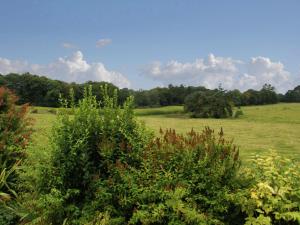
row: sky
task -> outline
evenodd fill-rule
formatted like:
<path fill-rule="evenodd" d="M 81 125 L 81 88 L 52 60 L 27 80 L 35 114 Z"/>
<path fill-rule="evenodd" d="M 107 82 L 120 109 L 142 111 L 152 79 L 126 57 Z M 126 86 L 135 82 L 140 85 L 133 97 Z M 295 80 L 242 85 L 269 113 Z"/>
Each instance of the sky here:
<path fill-rule="evenodd" d="M 300 84 L 300 0 L 253 0 L 249 1 L 233 0 L 206 0 L 106 0 L 50 0 L 0 0 L 0 74 L 29 72 L 69 82 L 108 81 L 122 88 L 147 89 L 158 86 L 181 85 L 205 86 L 209 88 L 221 86 L 226 89 L 260 89 L 264 83 L 270 83 L 281 93 Z"/>

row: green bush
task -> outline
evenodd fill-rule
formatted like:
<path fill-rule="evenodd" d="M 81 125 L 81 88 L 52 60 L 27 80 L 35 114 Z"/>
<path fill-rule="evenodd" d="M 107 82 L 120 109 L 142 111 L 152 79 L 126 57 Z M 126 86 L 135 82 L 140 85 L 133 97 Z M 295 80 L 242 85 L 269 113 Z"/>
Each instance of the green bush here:
<path fill-rule="evenodd" d="M 253 177 L 253 182 L 248 188 L 239 191 L 234 197 L 235 200 L 241 208 L 247 215 L 246 220 L 246 225 L 257 224 L 291 225 L 300 223 L 300 170 L 299 163 L 279 156 L 276 152 L 272 152 L 266 157 L 256 156 L 252 161 L 254 168 L 247 172 Z"/>
<path fill-rule="evenodd" d="M 85 89 L 84 97 L 76 106 L 71 95 L 71 101 L 61 100 L 65 108 L 58 110 L 57 121 L 51 135 L 51 148 L 52 155 L 49 164 L 39 168 L 39 179 L 35 182 L 34 191 L 24 199 L 24 205 L 29 212 L 22 222 L 32 224 L 50 224 L 127 225 L 200 224 L 222 224 L 231 225 L 252 224 L 296 224 L 299 219 L 299 167 L 287 160 L 281 160 L 274 156 L 264 159 L 256 158 L 257 167 L 250 170 L 241 169 L 238 148 L 230 141 L 226 140 L 222 130 L 218 133 L 207 127 L 200 134 L 193 130 L 185 135 L 178 134 L 173 130 L 160 131 L 160 136 L 156 138 L 135 119 L 133 111 L 133 99 L 129 97 L 122 107 L 118 106 L 116 92 L 113 97 L 109 97 L 105 86 L 102 90 L 103 100 L 99 103 L 92 94 L 91 88 Z"/>
<path fill-rule="evenodd" d="M 243 115 L 244 115 L 243 111 L 239 108 L 234 112 L 233 117 L 234 118 L 238 118 Z"/>
<path fill-rule="evenodd" d="M 17 162 L 25 158 L 25 153 L 24 151 L 29 141 L 31 133 L 31 129 L 30 126 L 31 122 L 28 117 L 27 119 L 28 105 L 23 105 L 19 107 L 15 105 L 17 98 L 13 93 L 4 87 L 0 87 L 0 164 L 1 170 L 5 169 L 8 170 L 14 166 Z M 10 177 L 9 181 L 13 180 L 15 176 L 12 174 Z"/>
<path fill-rule="evenodd" d="M 80 100 L 77 107 L 73 102 L 62 101 L 65 106 L 71 105 L 73 115 L 69 116 L 70 109 L 60 110 L 58 117 L 58 121 L 53 130 L 52 137 L 52 144 L 53 152 L 49 168 L 42 172 L 39 190 L 41 197 L 37 206 L 42 212 L 40 220 L 45 223 L 60 224 L 67 218 L 70 223 L 76 223 L 77 220 L 83 217 L 93 217 L 96 209 L 91 209 L 91 202 L 97 198 L 99 185 L 103 183 L 107 183 L 116 173 L 115 168 L 119 164 L 124 164 L 131 167 L 139 168 L 141 165 L 141 156 L 142 152 L 149 140 L 150 135 L 140 123 L 135 120 L 133 113 L 133 98 L 128 98 L 121 109 L 117 104 L 117 97 L 116 93 L 112 98 L 108 96 L 106 86 L 102 91 L 104 101 L 98 102 L 92 94 L 92 88 L 85 88 L 84 98 Z M 114 199 L 110 199 L 110 204 L 117 204 Z M 108 190 L 110 194 L 113 190 Z"/>
<path fill-rule="evenodd" d="M 231 117 L 232 115 L 232 108 L 233 104 L 230 99 L 222 89 L 217 89 L 219 90 L 207 91 L 203 91 L 195 92 L 187 96 L 185 100 L 184 107 L 185 112 L 186 112 L 190 113 L 191 117 L 198 118 L 224 118 Z"/>
<path fill-rule="evenodd" d="M 135 210 L 129 224 L 223 224 L 227 221 L 234 220 L 238 221 L 240 216 L 234 209 L 234 204 L 229 197 L 239 183 L 237 173 L 240 165 L 240 161 L 238 155 L 238 150 L 232 143 L 225 140 L 222 131 L 216 136 L 213 130 L 207 128 L 201 133 L 196 133 L 193 130 L 185 136 L 177 134 L 174 130 L 161 131 L 161 136 L 153 141 L 148 147 L 144 153 L 144 165 L 139 171 L 135 171 L 135 175 L 126 182 L 131 184 L 130 190 L 136 191 L 130 194 L 136 198 L 132 200 L 127 196 L 130 200 L 136 202 Z M 133 185 L 135 180 L 138 181 Z"/>
<path fill-rule="evenodd" d="M 16 167 L 26 158 L 25 149 L 29 141 L 31 132 L 30 121 L 27 117 L 28 105 L 16 106 L 17 97 L 10 91 L 6 88 L 0 86 L 0 172 L 1 170 L 0 179 L 0 224 L 15 224 L 18 218 L 18 217 L 12 210 L 8 209 L 8 204 L 14 204 L 16 195 L 19 190 L 17 190 L 17 182 L 19 181 L 19 177 L 16 171 Z"/>

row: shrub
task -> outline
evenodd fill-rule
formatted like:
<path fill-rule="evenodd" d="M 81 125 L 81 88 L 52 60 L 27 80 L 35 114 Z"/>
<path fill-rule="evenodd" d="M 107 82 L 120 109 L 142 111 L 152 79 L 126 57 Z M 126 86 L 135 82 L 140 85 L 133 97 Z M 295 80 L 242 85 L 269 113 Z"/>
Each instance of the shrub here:
<path fill-rule="evenodd" d="M 252 161 L 254 168 L 249 171 L 250 176 L 254 175 L 252 184 L 247 189 L 241 190 L 234 196 L 235 200 L 247 215 L 246 224 L 264 224 L 285 225 L 299 224 L 300 222 L 300 174 L 300 170 L 299 163 L 279 156 L 276 152 L 272 152 L 266 157 L 256 156 Z"/>
<path fill-rule="evenodd" d="M 16 184 L 18 180 L 18 176 L 16 172 L 16 168 L 25 157 L 25 149 L 29 141 L 31 132 L 30 123 L 30 119 L 26 118 L 28 107 L 27 105 L 17 106 L 15 105 L 17 98 L 13 93 L 6 88 L 0 86 L 0 169 L 1 173 L 0 188 L 0 224 L 12 224 L 16 223 L 17 216 L 12 211 L 7 209 L 4 204 L 8 200 L 15 197 L 18 190 L 16 190 Z"/>
<path fill-rule="evenodd" d="M 0 87 L 0 165 L 2 172 L 5 168 L 8 171 L 19 161 L 25 158 L 25 149 L 28 143 L 30 138 L 31 130 L 30 126 L 31 122 L 29 118 L 27 118 L 28 105 L 23 105 L 19 107 L 15 105 L 17 98 L 13 93 L 4 87 Z M 13 183 L 16 178 L 16 174 L 14 171 L 8 178 L 7 182 Z"/>
<path fill-rule="evenodd" d="M 103 93 L 104 99 L 102 103 L 97 102 L 90 89 L 85 89 L 85 96 L 76 107 L 72 102 L 61 101 L 66 106 L 72 106 L 73 116 L 69 116 L 70 109 L 61 110 L 52 134 L 52 144 L 53 152 L 50 167 L 42 172 L 39 188 L 39 200 L 35 203 L 34 210 L 31 214 L 39 224 L 61 224 L 64 220 L 68 224 L 96 224 L 97 220 L 103 221 L 108 224 L 173 224 L 177 223 L 196 224 L 215 224 L 236 217 L 232 202 L 229 197 L 237 182 L 237 173 L 240 163 L 238 155 L 238 149 L 230 142 L 225 140 L 222 131 L 216 137 L 213 130 L 207 128 L 200 134 L 192 131 L 185 136 L 179 135 L 174 131 L 169 130 L 165 132 L 161 131 L 162 136 L 156 139 L 140 124 L 136 120 L 133 113 L 133 99 L 129 97 L 121 109 L 116 102 L 116 94 L 112 97 L 108 96 L 105 87 Z M 226 212 L 229 216 L 225 217 Z"/>
<path fill-rule="evenodd" d="M 233 117 L 234 118 L 238 118 L 243 115 L 243 111 L 239 108 L 234 112 Z"/>
<path fill-rule="evenodd" d="M 191 117 L 198 118 L 222 118 L 231 117 L 232 115 L 232 107 L 233 105 L 230 99 L 222 89 L 218 89 L 218 90 L 211 91 L 207 91 L 203 92 L 204 91 L 195 92 L 187 96 L 185 100 L 184 108 L 185 112 L 189 112 L 191 115 Z"/>
<path fill-rule="evenodd" d="M 10 201 L 12 197 L 11 194 L 15 194 L 14 190 L 13 190 L 9 187 L 9 183 L 8 182 L 9 178 L 15 171 L 18 164 L 17 162 L 16 164 L 7 171 L 6 168 L 2 169 L 0 175 L 0 203 L 5 203 Z M 8 192 L 10 193 L 7 193 Z"/>
<path fill-rule="evenodd" d="M 141 166 L 141 154 L 143 150 L 148 142 L 150 136 L 143 126 L 134 118 L 133 111 L 133 98 L 128 98 L 122 109 L 117 103 L 117 97 L 116 93 L 112 98 L 108 96 L 106 86 L 102 91 L 104 101 L 98 102 L 92 94 L 91 87 L 85 89 L 84 97 L 75 107 L 74 102 L 61 101 L 66 106 L 71 106 L 74 115 L 70 117 L 69 113 L 70 109 L 60 110 L 57 123 L 53 129 L 52 138 L 52 144 L 53 152 L 50 164 L 50 168 L 42 172 L 41 177 L 46 179 L 41 180 L 39 190 L 41 197 L 35 210 L 41 210 L 40 220 L 44 223 L 61 224 L 67 217 L 69 223 L 77 223 L 81 220 L 89 220 L 87 218 L 92 218 L 98 209 L 100 204 L 98 204 L 93 208 L 93 204 L 98 194 L 98 190 L 102 183 L 106 184 L 102 192 L 108 192 L 104 199 L 109 199 L 110 205 L 118 205 L 117 196 L 109 196 L 113 191 L 107 183 L 117 173 L 114 168 L 121 164 L 138 168 Z"/>
<path fill-rule="evenodd" d="M 84 98 L 75 106 L 72 96 L 70 102 L 62 99 L 63 106 L 72 108 L 60 109 L 51 137 L 52 156 L 48 166 L 41 167 L 40 176 L 36 186 L 36 191 L 33 195 L 38 197 L 27 204 L 31 211 L 23 222 L 29 221 L 33 224 L 107 224 L 111 225 L 136 224 L 188 224 L 192 225 L 205 224 L 226 224 L 230 225 L 251 224 L 295 224 L 299 216 L 299 170 L 289 161 L 285 162 L 276 158 L 256 159 L 257 169 L 252 169 L 249 174 L 240 169 L 239 151 L 232 141 L 225 140 L 223 129 L 218 133 L 207 127 L 199 134 L 193 130 L 185 135 L 178 134 L 173 130 L 160 131 L 160 136 L 155 138 L 135 118 L 133 112 L 133 98 L 128 98 L 122 108 L 117 103 L 117 93 L 112 97 L 108 96 L 105 86 L 102 90 L 103 101 L 99 103 L 92 94 L 91 88 L 86 88 Z"/>
<path fill-rule="evenodd" d="M 134 213 L 129 224 L 221 224 L 227 221 L 239 221 L 239 212 L 235 212 L 234 205 L 229 196 L 235 189 L 238 184 L 237 173 L 240 165 L 240 161 L 238 155 L 238 150 L 231 142 L 224 139 L 222 130 L 216 137 L 213 130 L 207 128 L 201 133 L 197 133 L 192 130 L 185 136 L 177 134 L 174 130 L 161 131 L 161 136 L 153 141 L 144 153 L 144 166 L 138 171 L 136 171 L 135 178 L 128 179 L 126 183 L 129 183 L 132 191 L 131 196 L 136 198 L 133 200 L 127 194 L 128 202 L 133 201 L 137 203 Z"/>

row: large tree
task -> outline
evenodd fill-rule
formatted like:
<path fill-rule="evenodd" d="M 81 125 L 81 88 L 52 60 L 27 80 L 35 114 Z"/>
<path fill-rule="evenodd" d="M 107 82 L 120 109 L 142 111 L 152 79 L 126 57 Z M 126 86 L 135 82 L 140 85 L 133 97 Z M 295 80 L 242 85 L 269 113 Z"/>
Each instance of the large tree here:
<path fill-rule="evenodd" d="M 292 90 L 287 91 L 287 92 L 284 97 L 284 101 L 287 102 L 300 102 L 300 85 L 299 85 Z"/>
<path fill-rule="evenodd" d="M 229 97 L 224 90 L 220 89 L 216 89 L 218 90 L 206 91 L 201 91 L 195 92 L 191 94 L 186 98 L 184 107 L 185 111 L 190 113 L 192 117 L 199 118 L 222 118 L 231 117 L 233 112 L 232 111 L 233 104 L 231 102 Z"/>

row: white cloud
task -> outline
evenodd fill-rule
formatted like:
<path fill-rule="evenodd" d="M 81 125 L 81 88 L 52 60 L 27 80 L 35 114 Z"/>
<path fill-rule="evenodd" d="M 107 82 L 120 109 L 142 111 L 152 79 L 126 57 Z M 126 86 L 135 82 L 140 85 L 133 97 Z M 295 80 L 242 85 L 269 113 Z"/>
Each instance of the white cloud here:
<path fill-rule="evenodd" d="M 62 43 L 62 47 L 68 49 L 76 49 L 77 48 L 74 44 L 66 42 L 64 43 Z"/>
<path fill-rule="evenodd" d="M 3 74 L 14 72 L 18 73 L 29 72 L 40 75 L 44 75 L 49 77 L 53 79 L 63 80 L 69 82 L 76 82 L 80 83 L 91 80 L 92 81 L 103 81 L 110 82 L 122 88 L 130 86 L 130 82 L 124 75 L 120 73 L 115 71 L 111 71 L 107 70 L 103 63 L 99 62 L 93 63 L 89 63 L 83 59 L 83 55 L 81 51 L 77 51 L 70 57 L 66 57 L 60 58 L 54 62 L 46 65 L 34 64 L 30 64 L 26 62 L 20 61 L 14 61 L 4 58 L 0 58 L 0 73 Z"/>
<path fill-rule="evenodd" d="M 252 78 L 256 82 L 253 82 L 253 88 L 259 88 L 265 83 L 269 83 L 276 87 L 279 91 L 284 91 L 287 89 L 292 87 L 292 79 L 291 74 L 287 71 L 285 70 L 284 65 L 280 62 L 273 62 L 268 58 L 263 57 L 259 56 L 260 57 L 255 57 L 250 60 L 251 61 L 247 63 L 247 71 L 242 77 L 241 82 L 244 78 L 248 76 L 252 77 Z"/>
<path fill-rule="evenodd" d="M 100 48 L 108 45 L 112 43 L 112 40 L 107 38 L 103 39 L 99 39 L 96 43 L 96 47 Z"/>
<path fill-rule="evenodd" d="M 227 89 L 236 89 L 245 90 L 250 88 L 257 89 L 261 88 L 264 83 L 269 83 L 275 86 L 278 91 L 285 91 L 292 86 L 291 77 L 290 73 L 286 71 L 283 64 L 279 62 L 272 62 L 269 58 L 259 57 L 252 58 L 249 62 L 244 62 L 240 60 L 236 60 L 231 58 L 217 57 L 211 54 L 205 59 L 197 59 L 193 62 L 189 62 L 183 63 L 173 60 L 164 64 L 159 62 L 155 62 L 146 66 L 142 70 L 142 74 L 153 79 L 161 82 L 166 85 L 170 83 L 175 84 L 183 84 L 196 86 L 201 85 L 211 88 L 217 88 L 220 84 Z"/>

